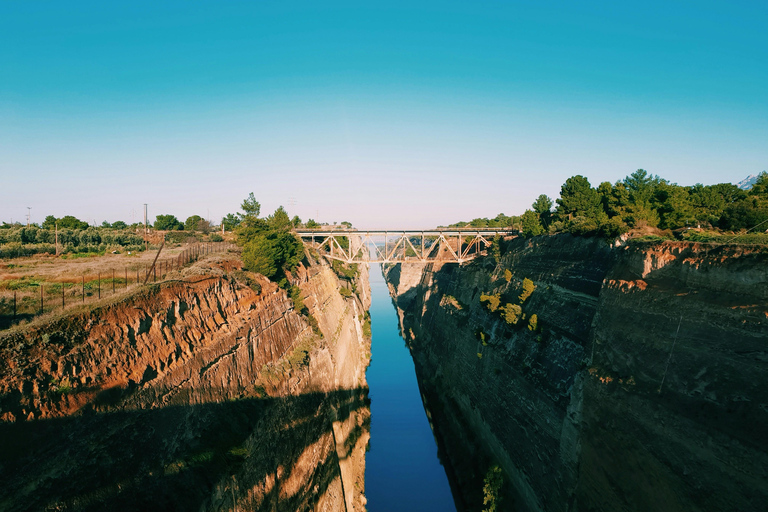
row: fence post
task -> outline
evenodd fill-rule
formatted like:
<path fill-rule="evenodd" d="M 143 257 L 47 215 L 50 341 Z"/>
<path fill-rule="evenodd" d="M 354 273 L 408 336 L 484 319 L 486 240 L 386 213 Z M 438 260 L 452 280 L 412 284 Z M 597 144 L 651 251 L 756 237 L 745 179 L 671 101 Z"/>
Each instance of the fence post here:
<path fill-rule="evenodd" d="M 98 297 L 100 300 L 100 271 L 98 274 Z"/>
<path fill-rule="evenodd" d="M 43 312 L 44 307 L 43 298 L 43 286 L 41 283 L 40 288 L 41 292 L 40 299 L 40 314 L 44 313 Z"/>
<path fill-rule="evenodd" d="M 84 286 L 84 274 L 82 277 L 82 301 L 83 303 L 85 299 Z"/>
<path fill-rule="evenodd" d="M 127 266 L 125 269 L 125 287 L 127 290 L 128 286 L 128 282 L 127 271 Z"/>
<path fill-rule="evenodd" d="M 65 306 L 65 295 L 64 284 L 62 281 L 62 308 L 66 307 Z"/>
<path fill-rule="evenodd" d="M 15 320 L 17 307 L 16 300 L 16 296 L 17 292 L 15 290 L 14 292 L 13 311 L 13 317 Z"/>
<path fill-rule="evenodd" d="M 113 268 L 112 270 L 112 287 L 113 295 L 115 292 L 115 272 Z"/>

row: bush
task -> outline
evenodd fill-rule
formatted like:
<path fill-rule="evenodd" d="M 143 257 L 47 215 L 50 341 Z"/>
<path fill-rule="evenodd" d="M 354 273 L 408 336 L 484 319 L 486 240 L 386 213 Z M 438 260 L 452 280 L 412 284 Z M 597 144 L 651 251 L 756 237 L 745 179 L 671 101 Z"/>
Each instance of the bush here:
<path fill-rule="evenodd" d="M 526 278 L 523 281 L 523 290 L 519 298 L 520 302 L 523 303 L 527 300 L 536 288 L 535 284 L 530 279 Z"/>
<path fill-rule="evenodd" d="M 503 483 L 503 476 L 501 468 L 498 466 L 492 466 L 488 471 L 484 479 L 483 494 L 484 494 L 483 503 L 486 507 L 482 512 L 495 512 L 500 508 L 501 498 L 500 493 Z"/>
<path fill-rule="evenodd" d="M 529 320 L 528 329 L 532 331 L 536 331 L 538 324 L 537 314 L 532 314 Z"/>
<path fill-rule="evenodd" d="M 224 240 L 222 236 L 219 234 L 214 233 L 209 236 L 209 241 L 212 242 L 221 242 Z"/>
<path fill-rule="evenodd" d="M 352 297 L 353 293 L 348 289 L 344 287 L 341 287 L 339 290 L 340 295 L 345 298 L 349 298 Z"/>
<path fill-rule="evenodd" d="M 487 307 L 491 312 L 495 312 L 499 308 L 500 302 L 500 294 L 496 294 L 490 295 L 485 294 L 481 294 L 480 299 L 481 303 L 484 302 L 488 302 Z"/>
<path fill-rule="evenodd" d="M 510 303 L 501 308 L 502 316 L 508 324 L 516 325 L 518 322 L 522 313 L 522 309 L 520 305 Z"/>
<path fill-rule="evenodd" d="M 304 303 L 303 295 L 300 288 L 297 286 L 291 286 L 289 294 L 295 311 L 302 315 L 308 315 L 309 312 L 308 309 Z"/>

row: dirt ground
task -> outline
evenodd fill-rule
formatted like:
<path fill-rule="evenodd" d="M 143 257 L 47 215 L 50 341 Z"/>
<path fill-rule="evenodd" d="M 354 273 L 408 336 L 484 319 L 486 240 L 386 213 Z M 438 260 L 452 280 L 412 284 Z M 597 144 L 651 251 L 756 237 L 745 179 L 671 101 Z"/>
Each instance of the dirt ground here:
<path fill-rule="evenodd" d="M 67 256 L 37 255 L 29 257 L 0 260 L 0 329 L 19 321 L 28 320 L 44 312 L 77 302 L 86 302 L 122 292 L 144 280 L 159 251 L 154 250 L 139 252 L 128 252 L 100 255 Z M 156 268 L 149 277 L 149 281 L 159 280 L 164 275 L 178 268 L 193 251 L 198 251 L 199 256 L 226 251 L 232 244 L 210 243 L 178 244 L 163 247 L 157 260 Z"/>

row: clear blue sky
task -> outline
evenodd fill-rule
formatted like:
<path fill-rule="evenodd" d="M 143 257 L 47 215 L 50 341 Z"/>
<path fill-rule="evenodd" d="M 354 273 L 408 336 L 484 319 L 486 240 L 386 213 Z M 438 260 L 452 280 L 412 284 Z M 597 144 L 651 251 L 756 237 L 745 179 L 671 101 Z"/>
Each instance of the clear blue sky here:
<path fill-rule="evenodd" d="M 0 2 L 0 221 L 21 220 L 32 206 L 32 222 L 69 213 L 90 221 L 138 219 L 143 203 L 149 203 L 150 216 L 170 212 L 183 219 L 195 213 L 219 220 L 253 190 L 266 212 L 284 204 L 292 215 L 324 221 L 348 220 L 359 227 L 426 227 L 472 217 L 522 213 L 540 192 L 556 197 L 567 176 L 584 174 L 594 183 L 618 180 L 640 167 L 680 184 L 734 182 L 768 168 L 768 1 L 552 2 L 539 0 L 527 2 L 305 2 L 122 2 Z"/>

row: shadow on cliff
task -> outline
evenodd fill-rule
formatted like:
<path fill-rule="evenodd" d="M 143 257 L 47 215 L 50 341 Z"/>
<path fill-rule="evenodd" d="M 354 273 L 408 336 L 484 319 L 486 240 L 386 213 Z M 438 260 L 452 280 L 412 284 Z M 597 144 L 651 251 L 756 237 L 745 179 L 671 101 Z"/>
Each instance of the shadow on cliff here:
<path fill-rule="evenodd" d="M 189 510 L 230 509 L 233 500 L 252 509 L 296 510 L 316 501 L 340 473 L 333 437 L 332 421 L 348 419 L 353 412 L 370 410 L 367 387 L 284 397 L 252 398 L 196 405 L 177 405 L 154 409 L 93 412 L 61 418 L 0 424 L 0 510 Z M 364 421 L 336 443 L 349 452 L 368 424 Z M 295 475 L 288 489 L 281 485 Z M 307 481 L 303 488 L 296 488 L 296 481 Z"/>

